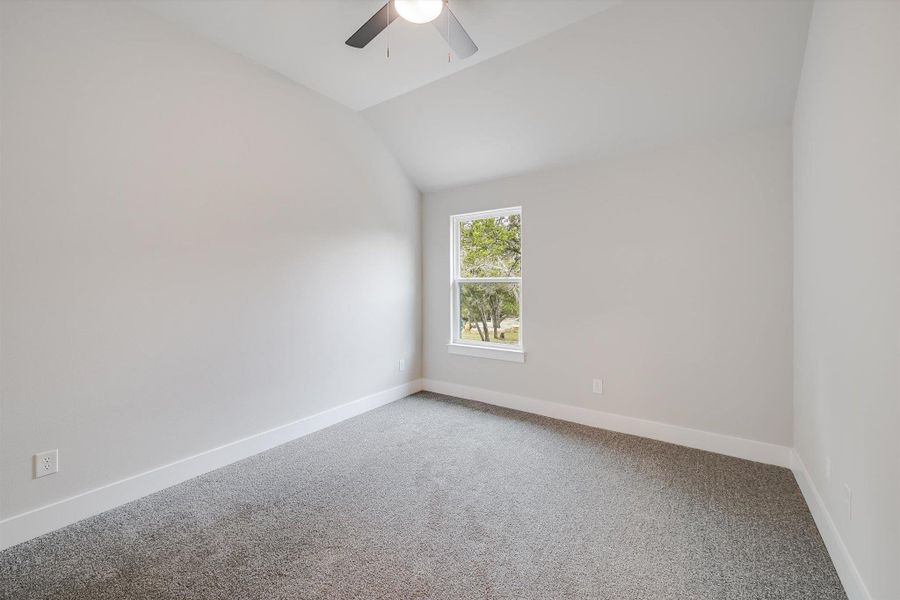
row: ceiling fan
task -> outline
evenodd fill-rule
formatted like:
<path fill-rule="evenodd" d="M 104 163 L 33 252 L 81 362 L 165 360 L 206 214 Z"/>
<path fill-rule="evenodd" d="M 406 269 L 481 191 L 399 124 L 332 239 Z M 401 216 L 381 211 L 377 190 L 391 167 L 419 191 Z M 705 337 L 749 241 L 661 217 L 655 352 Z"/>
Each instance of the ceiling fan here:
<path fill-rule="evenodd" d="M 478 48 L 467 33 L 449 7 L 449 0 L 390 0 L 367 21 L 346 41 L 347 45 L 357 48 L 363 48 L 383 31 L 399 16 L 410 22 L 420 24 L 432 22 L 444 38 L 454 53 L 460 58 L 466 58 L 477 52 Z"/>

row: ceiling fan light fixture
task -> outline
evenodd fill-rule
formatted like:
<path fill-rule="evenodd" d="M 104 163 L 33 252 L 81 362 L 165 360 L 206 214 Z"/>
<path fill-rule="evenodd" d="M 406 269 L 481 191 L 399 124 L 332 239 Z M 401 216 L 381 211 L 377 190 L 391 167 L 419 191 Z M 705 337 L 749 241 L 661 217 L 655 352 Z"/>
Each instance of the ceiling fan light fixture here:
<path fill-rule="evenodd" d="M 421 24 L 431 22 L 439 16 L 443 9 L 444 0 L 393 0 L 394 8 L 397 14 L 404 19 L 413 23 Z"/>

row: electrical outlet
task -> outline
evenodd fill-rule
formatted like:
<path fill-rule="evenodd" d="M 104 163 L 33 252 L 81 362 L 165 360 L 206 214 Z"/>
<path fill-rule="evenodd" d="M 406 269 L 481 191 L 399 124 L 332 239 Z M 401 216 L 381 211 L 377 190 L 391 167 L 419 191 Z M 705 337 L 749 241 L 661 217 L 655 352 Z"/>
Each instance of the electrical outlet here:
<path fill-rule="evenodd" d="M 826 482 L 830 483 L 832 474 L 832 465 L 830 457 L 825 457 L 825 474 Z"/>
<path fill-rule="evenodd" d="M 602 394 L 603 392 L 603 381 L 600 379 L 594 379 L 593 382 L 593 393 L 596 394 Z"/>
<path fill-rule="evenodd" d="M 399 371 L 405 371 L 406 367 L 406 363 L 405 359 L 399 359 Z"/>
<path fill-rule="evenodd" d="M 845 502 L 847 507 L 847 511 L 848 519 L 852 521 L 852 491 L 848 484 L 843 485 L 845 497 Z"/>
<path fill-rule="evenodd" d="M 53 450 L 40 453 L 34 455 L 34 478 L 38 478 L 53 474 L 58 472 L 58 449 Z"/>

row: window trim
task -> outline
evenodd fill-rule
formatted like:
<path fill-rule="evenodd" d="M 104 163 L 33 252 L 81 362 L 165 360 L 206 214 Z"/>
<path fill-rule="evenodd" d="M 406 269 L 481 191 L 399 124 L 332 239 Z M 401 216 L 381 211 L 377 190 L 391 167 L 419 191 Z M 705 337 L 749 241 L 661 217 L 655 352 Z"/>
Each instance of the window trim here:
<path fill-rule="evenodd" d="M 450 215 L 450 280 L 449 284 L 450 300 L 450 340 L 447 345 L 449 353 L 454 354 L 524 363 L 525 358 L 524 345 L 524 324 L 525 320 L 524 297 L 524 260 L 521 260 L 520 277 L 460 278 L 460 250 L 459 227 L 460 222 L 489 218 L 493 218 L 518 214 L 521 220 L 520 239 L 524 251 L 524 219 L 522 206 Z M 466 283 L 514 283 L 519 285 L 519 337 L 517 345 L 499 345 L 495 343 L 460 339 L 458 330 L 459 316 L 459 286 Z"/>

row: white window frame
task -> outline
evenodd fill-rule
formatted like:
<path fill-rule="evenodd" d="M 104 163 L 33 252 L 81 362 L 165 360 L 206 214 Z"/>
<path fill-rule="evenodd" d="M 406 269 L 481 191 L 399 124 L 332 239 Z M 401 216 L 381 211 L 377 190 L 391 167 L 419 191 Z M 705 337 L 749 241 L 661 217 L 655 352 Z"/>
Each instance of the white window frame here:
<path fill-rule="evenodd" d="M 447 346 L 449 353 L 474 357 L 495 359 L 521 363 L 525 361 L 524 342 L 524 259 L 520 265 L 520 277 L 464 278 L 460 277 L 460 246 L 459 231 L 461 222 L 519 214 L 521 220 L 520 241 L 524 250 L 524 220 L 521 206 L 453 215 L 450 218 L 450 305 L 450 341 Z M 466 283 L 514 283 L 519 285 L 519 336 L 517 345 L 502 345 L 495 343 L 460 339 L 459 326 L 459 286 Z"/>

